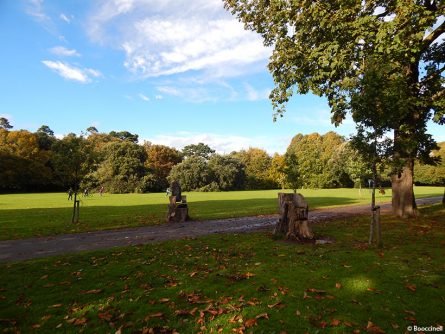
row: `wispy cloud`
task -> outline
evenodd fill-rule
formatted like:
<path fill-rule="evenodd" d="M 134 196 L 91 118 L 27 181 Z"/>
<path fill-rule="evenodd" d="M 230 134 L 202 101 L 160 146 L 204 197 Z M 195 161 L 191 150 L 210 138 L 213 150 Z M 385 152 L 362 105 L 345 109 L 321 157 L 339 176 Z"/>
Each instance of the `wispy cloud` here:
<path fill-rule="evenodd" d="M 146 101 L 150 101 L 150 98 L 145 95 L 141 93 L 139 93 L 139 97 L 143 100 Z"/>
<path fill-rule="evenodd" d="M 97 77 L 101 76 L 100 72 L 96 70 L 87 68 L 81 68 L 77 67 L 58 61 L 43 60 L 42 63 L 46 66 L 54 71 L 62 77 L 68 80 L 76 81 L 82 83 L 88 83 L 92 81 L 90 76 Z"/>
<path fill-rule="evenodd" d="M 63 13 L 62 12 L 59 16 L 59 18 L 63 21 L 67 23 L 71 23 L 71 21 L 73 18 L 73 16 L 71 15 L 68 16 Z"/>
<path fill-rule="evenodd" d="M 126 58 L 124 65 L 128 70 L 141 77 L 153 77 L 164 76 L 194 71 L 205 71 L 207 76 L 221 77 L 232 76 L 251 70 L 258 70 L 258 62 L 264 66 L 270 54 L 270 50 L 264 47 L 259 36 L 251 32 L 244 30 L 243 25 L 223 9 L 223 3 L 219 0 L 196 0 L 192 2 L 184 0 L 108 0 L 101 2 L 89 19 L 88 30 L 90 36 L 94 41 L 119 47 L 124 51 Z"/>
<path fill-rule="evenodd" d="M 68 57 L 77 56 L 77 57 L 81 56 L 79 52 L 74 49 L 69 49 L 63 46 L 57 46 L 50 49 L 48 50 L 53 54 L 59 56 L 64 56 Z"/>
<path fill-rule="evenodd" d="M 28 0 L 25 9 L 27 14 L 31 16 L 37 21 L 43 23 L 49 23 L 51 20 L 49 16 L 45 13 L 43 3 L 45 2 L 42 0 Z"/>
<path fill-rule="evenodd" d="M 203 142 L 215 149 L 217 153 L 223 154 L 227 154 L 233 151 L 237 151 L 251 147 L 256 147 L 264 149 L 271 155 L 276 152 L 280 153 L 284 153 L 291 139 L 290 137 L 278 137 L 273 139 L 260 136 L 251 137 L 232 135 L 226 135 L 211 133 L 178 132 L 178 133 L 163 135 L 159 135 L 149 138 L 144 139 L 153 143 L 165 145 L 181 149 L 185 146 L 191 144 L 196 144 Z"/>
<path fill-rule="evenodd" d="M 266 100 L 269 98 L 270 93 L 271 89 L 267 89 L 259 90 L 255 89 L 254 87 L 247 83 L 244 83 L 244 87 L 246 91 L 246 96 L 247 100 L 251 101 Z"/>

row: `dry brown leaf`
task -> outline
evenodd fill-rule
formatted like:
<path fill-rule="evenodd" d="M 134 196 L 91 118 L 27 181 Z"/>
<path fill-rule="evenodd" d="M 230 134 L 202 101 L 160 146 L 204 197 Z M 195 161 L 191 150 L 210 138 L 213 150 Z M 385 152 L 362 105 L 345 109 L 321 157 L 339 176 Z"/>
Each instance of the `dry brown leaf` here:
<path fill-rule="evenodd" d="M 406 284 L 405 287 L 409 290 L 413 292 L 416 292 L 416 285 L 414 284 Z"/>
<path fill-rule="evenodd" d="M 253 318 L 251 319 L 249 319 L 245 320 L 244 325 L 246 328 L 250 328 L 256 325 L 257 325 L 257 319 Z"/>
<path fill-rule="evenodd" d="M 369 320 L 366 329 L 366 330 L 368 333 L 381 334 L 385 334 L 386 332 L 382 329 L 374 324 L 370 321 Z"/>
<path fill-rule="evenodd" d="M 342 288 L 342 284 L 337 282 L 335 285 L 335 286 L 337 289 L 341 289 Z"/>
<path fill-rule="evenodd" d="M 89 290 L 83 290 L 79 293 L 84 294 L 98 294 L 102 292 L 104 290 L 100 289 L 93 289 Z"/>
<path fill-rule="evenodd" d="M 60 303 L 58 304 L 54 304 L 50 307 L 55 308 L 59 308 L 63 306 L 64 305 Z"/>
<path fill-rule="evenodd" d="M 255 318 L 257 319 L 261 319 L 263 318 L 268 320 L 269 318 L 268 314 L 266 313 L 260 313 L 262 314 L 258 314 Z"/>
<path fill-rule="evenodd" d="M 335 327 L 339 326 L 341 323 L 341 321 L 337 319 L 332 319 L 330 325 L 330 326 Z"/>
<path fill-rule="evenodd" d="M 159 299 L 159 302 L 162 303 L 166 303 L 170 301 L 170 299 L 168 298 L 163 298 Z"/>
<path fill-rule="evenodd" d="M 301 312 L 298 310 L 296 310 L 295 313 L 296 316 L 301 316 Z"/>

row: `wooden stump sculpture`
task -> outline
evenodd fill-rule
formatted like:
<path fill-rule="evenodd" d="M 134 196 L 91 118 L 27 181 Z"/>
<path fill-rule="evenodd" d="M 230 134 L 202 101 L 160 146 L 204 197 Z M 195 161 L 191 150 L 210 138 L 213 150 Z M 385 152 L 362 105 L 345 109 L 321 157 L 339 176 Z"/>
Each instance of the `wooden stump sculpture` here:
<path fill-rule="evenodd" d="M 168 206 L 167 219 L 166 219 L 168 223 L 173 222 L 178 222 L 183 223 L 189 218 L 188 213 L 188 207 L 186 197 L 181 195 L 181 189 L 179 184 L 177 181 L 173 181 L 170 187 L 172 195 L 168 198 L 170 202 Z"/>
<path fill-rule="evenodd" d="M 313 239 L 314 236 L 308 224 L 308 205 L 304 198 L 301 194 L 291 193 L 279 193 L 278 196 L 280 215 L 279 221 L 278 221 L 273 234 L 280 235 L 284 235 L 286 239 L 302 240 L 303 239 Z"/>

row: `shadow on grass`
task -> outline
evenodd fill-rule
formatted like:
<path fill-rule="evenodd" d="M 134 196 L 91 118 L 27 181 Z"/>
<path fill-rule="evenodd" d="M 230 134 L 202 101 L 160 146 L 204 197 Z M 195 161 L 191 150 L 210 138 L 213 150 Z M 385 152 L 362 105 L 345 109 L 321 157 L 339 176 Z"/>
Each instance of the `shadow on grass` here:
<path fill-rule="evenodd" d="M 81 203 L 79 224 L 71 224 L 72 207 L 58 208 L 46 208 L 1 210 L 0 227 L 0 240 L 14 239 L 41 236 L 46 236 L 67 233 L 73 233 L 111 229 L 156 225 L 164 223 L 168 204 L 127 205 L 123 202 L 121 206 L 103 206 L 97 205 L 91 206 Z M 207 220 L 273 214 L 278 213 L 277 199 L 271 198 L 255 198 L 257 199 L 193 201 L 189 202 L 189 214 L 192 220 Z M 357 204 L 357 200 L 344 197 L 320 197 L 316 198 L 308 198 L 310 209 L 326 206 L 335 206 Z"/>

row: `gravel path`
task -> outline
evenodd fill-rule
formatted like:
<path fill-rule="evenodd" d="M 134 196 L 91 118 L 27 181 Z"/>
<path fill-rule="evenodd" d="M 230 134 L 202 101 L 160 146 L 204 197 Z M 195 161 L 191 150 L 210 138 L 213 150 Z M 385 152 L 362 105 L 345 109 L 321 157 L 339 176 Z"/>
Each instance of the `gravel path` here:
<path fill-rule="evenodd" d="M 48 237 L 0 241 L 0 262 L 15 261 L 52 256 L 61 254 L 123 246 L 142 244 L 213 234 L 230 233 L 244 233 L 262 229 L 272 229 L 278 219 L 278 215 L 260 216 L 204 221 L 189 221 L 183 224 L 167 224 L 125 229 L 100 231 L 75 234 L 67 234 Z M 309 212 L 309 218 L 312 223 L 360 215 L 369 214 L 370 210 L 369 205 L 358 205 L 314 210 Z M 416 200 L 418 205 L 435 203 L 441 201 L 441 196 Z M 382 213 L 390 213 L 390 203 L 381 205 Z"/>

